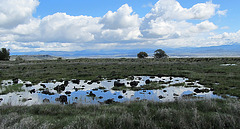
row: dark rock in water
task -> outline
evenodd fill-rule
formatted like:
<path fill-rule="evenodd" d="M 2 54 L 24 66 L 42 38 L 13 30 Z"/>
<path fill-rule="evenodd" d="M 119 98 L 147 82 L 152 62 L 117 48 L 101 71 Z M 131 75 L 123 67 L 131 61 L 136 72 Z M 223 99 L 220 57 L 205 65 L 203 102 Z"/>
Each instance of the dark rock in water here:
<path fill-rule="evenodd" d="M 173 96 L 180 96 L 178 94 L 174 93 Z"/>
<path fill-rule="evenodd" d="M 3 99 L 4 98 L 0 98 L 0 103 Z"/>
<path fill-rule="evenodd" d="M 30 100 L 32 100 L 32 98 L 27 99 Z"/>
<path fill-rule="evenodd" d="M 41 87 L 46 88 L 46 85 L 44 84 L 40 84 L 40 86 L 43 86 Z"/>
<path fill-rule="evenodd" d="M 25 84 L 26 87 L 32 87 L 32 84 Z"/>
<path fill-rule="evenodd" d="M 121 99 L 124 97 L 121 95 L 119 95 L 118 98 Z"/>
<path fill-rule="evenodd" d="M 91 90 L 88 96 L 91 97 L 96 97 L 96 96 Z"/>
<path fill-rule="evenodd" d="M 71 94 L 71 92 L 70 91 L 66 91 L 65 94 Z"/>
<path fill-rule="evenodd" d="M 70 83 L 68 81 L 64 81 L 64 85 L 66 86 Z"/>
<path fill-rule="evenodd" d="M 133 82 L 130 82 L 130 86 L 132 87 L 136 87 L 137 86 L 139 82 L 135 81 L 131 81 Z"/>
<path fill-rule="evenodd" d="M 44 100 L 43 98 L 43 103 L 50 103 L 50 100 L 45 98 Z"/>
<path fill-rule="evenodd" d="M 161 99 L 165 98 L 165 97 L 161 95 L 160 94 L 159 99 Z"/>
<path fill-rule="evenodd" d="M 94 82 L 87 82 L 88 85 L 90 85 Z"/>
<path fill-rule="evenodd" d="M 72 80 L 72 83 L 79 84 L 80 82 L 80 80 L 78 79 L 74 79 L 76 80 Z"/>
<path fill-rule="evenodd" d="M 35 93 L 35 89 L 33 89 L 28 92 L 32 93 L 30 94 Z"/>
<path fill-rule="evenodd" d="M 103 102 L 106 104 L 110 104 L 115 103 L 114 99 L 108 99 Z"/>
<path fill-rule="evenodd" d="M 99 80 L 97 83 L 98 84 L 100 84 Z"/>
<path fill-rule="evenodd" d="M 151 79 L 154 79 L 156 77 L 154 76 L 150 76 Z"/>
<path fill-rule="evenodd" d="M 148 79 L 144 82 L 147 84 L 150 84 L 151 81 Z"/>
<path fill-rule="evenodd" d="M 64 91 L 66 86 L 67 85 L 62 84 L 57 86 L 53 89 L 59 92 Z"/>
<path fill-rule="evenodd" d="M 209 92 L 211 90 L 207 89 L 200 89 L 196 88 L 194 91 L 194 92 L 199 93 Z"/>
<path fill-rule="evenodd" d="M 126 93 L 126 90 L 121 91 L 124 93 Z"/>
<path fill-rule="evenodd" d="M 151 94 L 151 92 L 148 92 L 148 94 Z"/>
<path fill-rule="evenodd" d="M 196 88 L 195 90 L 194 88 L 194 92 L 199 93 L 201 93 L 200 89 Z"/>
<path fill-rule="evenodd" d="M 78 97 L 75 97 L 75 99 L 78 99 Z"/>
<path fill-rule="evenodd" d="M 75 85 L 73 89 L 76 91 L 78 91 L 78 88 L 76 88 Z"/>
<path fill-rule="evenodd" d="M 123 83 L 121 83 L 117 81 L 114 82 L 114 87 L 118 87 L 125 86 L 125 84 Z"/>
<path fill-rule="evenodd" d="M 163 92 L 167 92 L 167 90 L 163 90 Z"/>
<path fill-rule="evenodd" d="M 18 78 L 16 78 L 12 79 L 12 80 L 14 84 L 18 84 Z"/>
<path fill-rule="evenodd" d="M 67 104 L 67 96 L 65 95 L 61 95 L 59 99 L 59 100 L 63 105 L 63 103 Z"/>
<path fill-rule="evenodd" d="M 102 99 L 104 97 L 100 96 L 99 99 Z"/>
<path fill-rule="evenodd" d="M 104 92 L 107 92 L 109 90 L 104 90 Z"/>
<path fill-rule="evenodd" d="M 92 89 L 92 91 L 97 91 L 98 89 L 99 88 L 96 88 Z"/>
<path fill-rule="evenodd" d="M 42 91 L 42 94 L 50 95 L 54 95 L 54 93 L 47 91 L 49 90 L 46 90 Z"/>
<path fill-rule="evenodd" d="M 214 91 L 213 87 L 212 89 L 211 87 L 210 91 Z"/>

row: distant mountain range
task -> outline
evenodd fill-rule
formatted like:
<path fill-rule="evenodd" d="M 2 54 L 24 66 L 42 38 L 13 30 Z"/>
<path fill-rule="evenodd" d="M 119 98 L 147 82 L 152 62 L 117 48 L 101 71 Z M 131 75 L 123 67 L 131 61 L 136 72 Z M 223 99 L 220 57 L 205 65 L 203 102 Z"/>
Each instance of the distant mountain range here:
<path fill-rule="evenodd" d="M 157 49 L 151 49 L 147 48 L 145 49 L 117 49 L 113 50 L 109 49 L 99 50 L 91 50 L 75 51 L 71 52 L 65 51 L 50 51 L 30 52 L 12 52 L 11 55 L 49 55 L 57 57 L 74 58 L 86 57 L 103 58 L 108 58 L 129 57 L 136 57 L 137 53 L 141 51 L 148 52 L 149 56 L 153 56 L 154 52 Z M 230 45 L 215 46 L 207 47 L 192 47 L 172 48 L 160 48 L 162 49 L 171 57 L 227 57 L 240 56 L 240 44 L 238 43 L 234 43 L 236 44 Z"/>

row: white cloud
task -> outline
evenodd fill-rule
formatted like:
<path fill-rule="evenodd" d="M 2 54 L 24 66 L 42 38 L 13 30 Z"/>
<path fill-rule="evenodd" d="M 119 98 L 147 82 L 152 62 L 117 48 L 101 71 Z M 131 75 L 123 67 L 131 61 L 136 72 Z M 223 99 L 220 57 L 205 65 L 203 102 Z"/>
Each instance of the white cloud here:
<path fill-rule="evenodd" d="M 200 20 L 208 19 L 215 15 L 216 10 L 220 6 L 212 3 L 213 2 L 199 3 L 197 4 L 188 9 L 189 8 L 183 8 L 180 4 L 180 3 L 175 0 L 159 0 L 154 6 L 151 11 L 151 12 L 146 15 L 141 25 L 140 29 L 142 33 L 145 38 L 157 38 L 164 39 L 175 38 L 186 37 L 197 36 L 196 33 L 198 33 L 209 32 L 218 28 L 215 24 L 206 20 L 198 24 L 194 25 L 193 23 L 187 22 L 187 20 L 195 19 Z"/>
<path fill-rule="evenodd" d="M 224 41 L 226 43 L 238 43 L 236 42 L 240 43 L 240 30 L 234 33 L 229 33 L 225 32 L 221 34 L 215 35 L 214 35 L 211 37 L 209 38 L 213 40 Z"/>
<path fill-rule="evenodd" d="M 180 3 L 175 0 L 159 0 L 154 6 L 151 11 L 151 12 L 146 15 L 146 18 L 149 18 L 160 17 L 165 20 L 180 20 L 195 19 L 199 19 L 201 20 L 208 19 L 215 15 L 215 12 L 218 7 L 219 9 L 219 5 L 213 4 L 212 2 L 200 3 L 195 5 L 191 8 L 190 9 L 184 8 L 180 5 Z"/>
<path fill-rule="evenodd" d="M 103 29 L 119 29 L 133 27 L 138 27 L 140 23 L 139 19 L 137 14 L 134 14 L 132 8 L 127 5 L 129 4 L 123 4 L 117 11 L 117 12 L 108 11 L 103 17 L 100 21 L 100 23 L 104 25 Z"/>
<path fill-rule="evenodd" d="M 204 21 L 191 28 L 190 29 L 191 32 L 195 33 L 208 32 L 214 30 L 218 28 L 214 23 L 210 22 L 207 20 L 205 21 Z"/>
<path fill-rule="evenodd" d="M 11 28 L 17 26 L 17 25 L 27 23 L 32 16 L 32 14 L 35 10 L 38 5 L 39 5 L 39 1 L 37 0 L 1 0 L 0 3 L 0 28 Z"/>
<path fill-rule="evenodd" d="M 228 10 L 221 10 L 223 11 L 220 10 L 218 11 L 217 12 L 218 15 L 222 15 L 225 16 L 226 15 Z"/>

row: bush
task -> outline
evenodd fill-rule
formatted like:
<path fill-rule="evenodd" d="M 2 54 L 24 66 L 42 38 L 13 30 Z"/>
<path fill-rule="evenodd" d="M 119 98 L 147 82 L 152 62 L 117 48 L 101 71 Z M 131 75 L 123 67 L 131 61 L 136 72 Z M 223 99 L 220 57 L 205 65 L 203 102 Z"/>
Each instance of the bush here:
<path fill-rule="evenodd" d="M 9 49 L 7 50 L 6 48 L 2 48 L 0 51 L 0 60 L 9 60 L 10 58 L 10 50 Z"/>
<path fill-rule="evenodd" d="M 148 54 L 145 52 L 139 52 L 137 55 L 138 58 L 143 58 L 148 57 Z"/>
<path fill-rule="evenodd" d="M 165 53 L 166 52 L 161 49 L 157 49 L 154 53 L 154 58 L 165 58 L 169 56 Z"/>

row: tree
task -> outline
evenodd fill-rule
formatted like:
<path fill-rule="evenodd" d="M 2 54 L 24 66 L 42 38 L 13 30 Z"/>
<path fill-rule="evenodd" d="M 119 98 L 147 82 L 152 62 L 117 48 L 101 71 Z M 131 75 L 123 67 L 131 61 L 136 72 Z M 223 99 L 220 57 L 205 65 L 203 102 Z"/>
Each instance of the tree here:
<path fill-rule="evenodd" d="M 148 54 L 145 52 L 139 52 L 137 55 L 138 58 L 143 58 L 148 57 Z"/>
<path fill-rule="evenodd" d="M 165 53 L 166 52 L 161 49 L 157 49 L 154 53 L 154 58 L 165 58 L 169 56 Z"/>
<path fill-rule="evenodd" d="M 0 53 L 0 60 L 9 60 L 10 58 L 10 52 L 9 48 L 8 50 L 5 48 L 1 48 Z"/>

